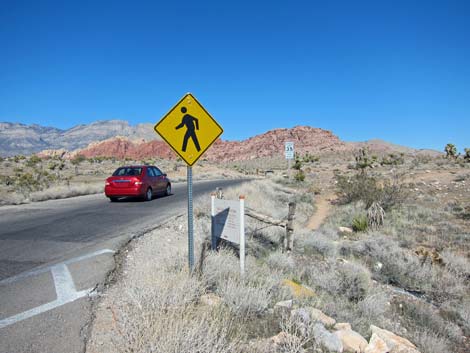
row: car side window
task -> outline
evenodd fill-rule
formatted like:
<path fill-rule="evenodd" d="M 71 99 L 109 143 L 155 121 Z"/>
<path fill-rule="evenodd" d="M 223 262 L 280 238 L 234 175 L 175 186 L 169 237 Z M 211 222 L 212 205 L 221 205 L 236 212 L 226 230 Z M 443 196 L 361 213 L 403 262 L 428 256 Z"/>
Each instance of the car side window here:
<path fill-rule="evenodd" d="M 153 169 L 153 168 L 148 167 L 147 170 L 147 172 L 150 177 L 154 177 L 155 175 Z"/>
<path fill-rule="evenodd" d="M 155 176 L 161 176 L 163 174 L 158 168 L 154 167 L 152 169 L 154 170 Z"/>

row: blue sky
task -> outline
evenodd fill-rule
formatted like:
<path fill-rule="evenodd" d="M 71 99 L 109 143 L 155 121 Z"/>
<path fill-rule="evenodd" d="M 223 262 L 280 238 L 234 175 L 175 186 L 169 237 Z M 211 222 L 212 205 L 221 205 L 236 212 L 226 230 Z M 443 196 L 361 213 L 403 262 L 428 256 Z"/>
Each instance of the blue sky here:
<path fill-rule="evenodd" d="M 192 92 L 224 128 L 223 139 L 241 140 L 274 128 L 307 125 L 331 130 L 344 140 L 355 141 L 377 138 L 412 147 L 442 149 L 446 143 L 453 142 L 461 149 L 470 145 L 470 0 L 419 1 L 235 1 L 231 2 L 217 1 L 148 1 L 0 1 L 0 121 L 31 123 L 64 128 L 97 120 L 124 119 L 133 123 L 156 122 L 187 92 Z"/>

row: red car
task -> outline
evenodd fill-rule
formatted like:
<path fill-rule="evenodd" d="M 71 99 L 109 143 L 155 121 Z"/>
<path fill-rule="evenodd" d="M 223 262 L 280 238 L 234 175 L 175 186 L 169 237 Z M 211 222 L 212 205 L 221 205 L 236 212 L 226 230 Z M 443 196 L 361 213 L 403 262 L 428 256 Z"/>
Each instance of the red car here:
<path fill-rule="evenodd" d="M 116 201 L 121 197 L 142 197 L 145 201 L 150 201 L 154 195 L 158 194 L 171 195 L 171 183 L 166 174 L 164 173 L 158 168 L 154 166 L 142 165 L 138 166 L 124 166 L 117 169 L 112 176 L 106 179 L 105 186 L 105 194 L 112 202 Z"/>

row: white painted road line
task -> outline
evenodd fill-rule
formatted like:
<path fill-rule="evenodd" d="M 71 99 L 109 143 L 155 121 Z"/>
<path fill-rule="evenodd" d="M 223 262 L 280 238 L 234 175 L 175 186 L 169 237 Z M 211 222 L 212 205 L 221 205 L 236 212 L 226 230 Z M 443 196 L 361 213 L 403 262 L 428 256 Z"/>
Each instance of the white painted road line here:
<path fill-rule="evenodd" d="M 72 302 L 89 294 L 94 289 L 92 288 L 86 290 L 74 293 L 66 299 L 59 300 L 59 299 L 34 308 L 29 310 L 2 320 L 0 320 L 0 329 L 32 317 L 61 306 Z"/>
<path fill-rule="evenodd" d="M 8 284 L 30 276 L 46 272 L 51 271 L 54 283 L 57 298 L 53 301 L 31 309 L 7 318 L 0 320 L 0 329 L 48 311 L 72 302 L 88 295 L 93 291 L 93 288 L 81 291 L 76 291 L 75 285 L 71 274 L 66 264 L 74 263 L 106 253 L 114 253 L 114 251 L 107 249 L 99 251 L 75 258 L 66 261 L 49 267 L 31 271 L 12 277 L 6 279 L 0 282 L 0 284 Z"/>
<path fill-rule="evenodd" d="M 76 257 L 54 265 L 46 267 L 42 267 L 38 269 L 25 272 L 18 274 L 18 275 L 7 278 L 0 281 L 0 285 L 9 284 L 17 281 L 31 276 L 48 272 L 51 270 L 51 267 L 56 266 L 60 264 L 66 264 L 66 265 L 81 261 L 90 258 L 104 254 L 109 253 L 116 253 L 112 250 L 108 249 L 101 249 L 103 250 L 96 251 L 82 256 Z"/>

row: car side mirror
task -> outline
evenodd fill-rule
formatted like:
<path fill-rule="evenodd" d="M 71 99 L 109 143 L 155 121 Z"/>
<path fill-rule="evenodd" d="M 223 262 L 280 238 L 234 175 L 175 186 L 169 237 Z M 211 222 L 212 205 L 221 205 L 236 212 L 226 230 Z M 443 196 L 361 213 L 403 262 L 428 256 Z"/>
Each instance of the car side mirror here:
<path fill-rule="evenodd" d="M 167 177 L 167 174 L 165 173 L 161 174 L 165 177 Z"/>

